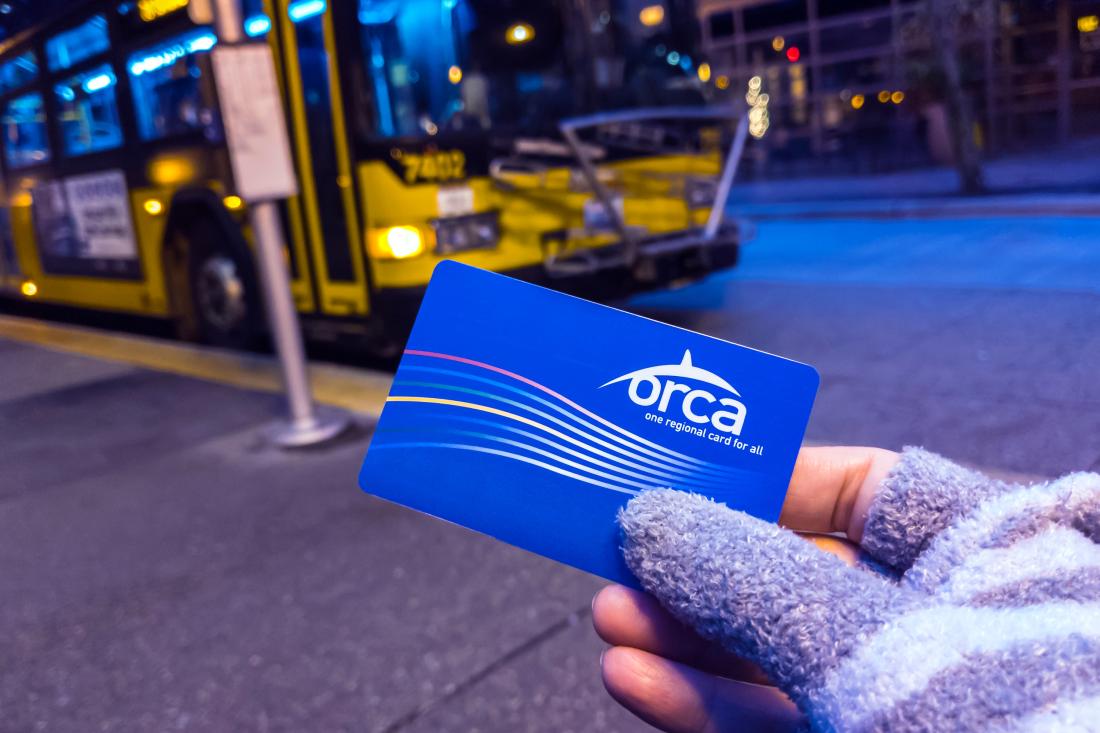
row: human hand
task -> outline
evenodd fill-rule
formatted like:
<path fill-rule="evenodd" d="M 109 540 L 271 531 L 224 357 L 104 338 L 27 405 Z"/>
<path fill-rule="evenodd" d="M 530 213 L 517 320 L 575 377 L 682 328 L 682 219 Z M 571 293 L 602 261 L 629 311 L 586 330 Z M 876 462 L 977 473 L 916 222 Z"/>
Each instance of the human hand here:
<path fill-rule="evenodd" d="M 611 646 L 600 659 L 604 684 L 615 699 L 645 721 L 671 733 L 735 730 L 744 731 L 793 731 L 803 719 L 789 698 L 770 684 L 759 668 L 705 640 L 671 616 L 652 596 L 620 586 L 608 586 L 593 599 L 593 621 L 598 634 Z M 798 456 L 780 520 L 784 527 L 817 534 L 808 538 L 821 548 L 853 564 L 858 559 L 856 545 L 862 536 L 867 511 L 879 483 L 898 459 L 898 453 L 872 448 L 823 447 L 803 449 Z M 823 533 L 843 533 L 853 542 L 846 542 Z"/>
<path fill-rule="evenodd" d="M 845 532 L 887 573 L 854 568 L 783 529 L 697 495 L 664 489 L 641 493 L 620 514 L 626 563 L 654 599 L 619 588 L 606 589 L 594 601 L 595 628 L 614 646 L 603 659 L 604 680 L 612 695 L 644 719 L 669 731 L 787 731 L 805 724 L 814 731 L 915 733 L 929 730 L 1100 733 L 1100 475 L 1080 472 L 1043 484 L 1011 485 L 996 481 L 921 449 L 908 449 L 900 456 L 878 451 L 823 449 L 803 452 L 782 517 L 788 525 Z M 765 681 L 744 659 L 755 661 L 789 698 L 756 683 Z"/>

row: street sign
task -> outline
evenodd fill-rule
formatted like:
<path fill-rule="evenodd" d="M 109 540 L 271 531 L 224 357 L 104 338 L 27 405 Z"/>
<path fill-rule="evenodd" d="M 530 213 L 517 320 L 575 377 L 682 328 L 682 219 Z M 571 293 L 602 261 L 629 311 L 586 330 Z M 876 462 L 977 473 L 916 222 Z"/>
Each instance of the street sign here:
<path fill-rule="evenodd" d="M 219 46 L 212 51 L 212 63 L 237 193 L 249 203 L 290 197 L 297 194 L 296 180 L 271 52 L 266 42 L 232 46 Z"/>

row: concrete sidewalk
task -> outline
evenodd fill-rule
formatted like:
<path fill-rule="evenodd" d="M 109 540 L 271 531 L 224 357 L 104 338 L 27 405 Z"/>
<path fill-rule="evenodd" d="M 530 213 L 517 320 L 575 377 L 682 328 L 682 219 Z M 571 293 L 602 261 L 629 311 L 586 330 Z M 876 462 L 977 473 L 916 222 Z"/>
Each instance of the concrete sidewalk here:
<path fill-rule="evenodd" d="M 833 219 L 915 219 L 1052 218 L 1100 218 L 1100 193 L 1094 194 L 1057 194 L 995 195 L 976 197 L 910 197 L 855 199 L 760 202 L 739 202 L 729 206 L 730 216 L 760 220 Z"/>
<path fill-rule="evenodd" d="M 265 449 L 256 432 L 281 412 L 278 396 L 0 340 L 0 459 L 5 480 L 0 484 L 0 660 L 0 731 L 459 731 L 575 731 L 645 729 L 607 697 L 598 678 L 599 644 L 587 618 L 597 579 L 457 528 L 372 499 L 356 488 L 356 473 L 369 437 L 364 429 L 325 450 L 285 453 Z"/>
<path fill-rule="evenodd" d="M 1100 137 L 1078 139 L 1062 146 L 1021 154 L 1007 155 L 983 163 L 987 195 L 968 197 L 960 196 L 957 172 L 945 166 L 875 174 L 822 176 L 775 180 L 759 180 L 736 184 L 732 190 L 729 205 L 731 215 L 762 219 L 823 218 L 961 218 L 1000 216 L 1100 216 L 1100 141 Z"/>

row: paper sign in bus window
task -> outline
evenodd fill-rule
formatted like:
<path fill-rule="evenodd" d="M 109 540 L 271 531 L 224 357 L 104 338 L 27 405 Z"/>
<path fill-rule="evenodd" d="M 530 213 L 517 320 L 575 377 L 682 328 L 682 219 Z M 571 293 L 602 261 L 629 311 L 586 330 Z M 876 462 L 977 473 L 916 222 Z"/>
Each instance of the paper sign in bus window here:
<path fill-rule="evenodd" d="M 47 258 L 92 259 L 132 259 L 136 257 L 136 245 L 125 178 L 121 171 L 115 170 L 40 183 L 33 190 L 33 215 L 40 254 Z"/>

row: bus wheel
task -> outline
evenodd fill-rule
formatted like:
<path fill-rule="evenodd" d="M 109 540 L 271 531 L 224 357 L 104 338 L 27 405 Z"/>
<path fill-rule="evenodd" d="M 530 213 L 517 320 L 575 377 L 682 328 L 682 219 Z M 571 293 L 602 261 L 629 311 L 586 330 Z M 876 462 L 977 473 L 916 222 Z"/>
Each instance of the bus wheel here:
<path fill-rule="evenodd" d="M 207 219 L 198 219 L 188 230 L 189 260 L 188 274 L 191 302 L 200 340 L 211 345 L 250 349 L 259 347 L 262 318 L 259 302 L 258 283 L 251 268 L 251 263 L 246 261 L 226 243 L 214 223 Z"/>

